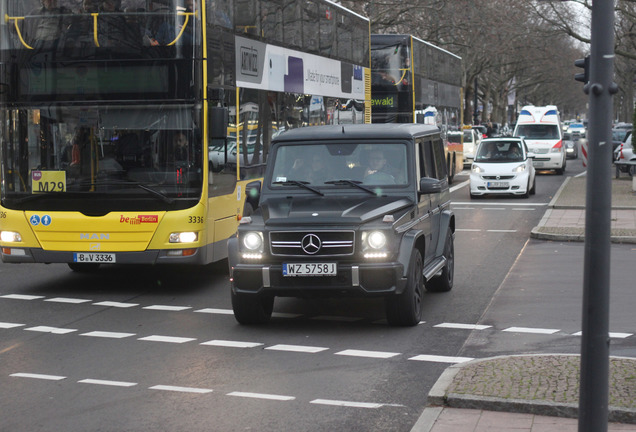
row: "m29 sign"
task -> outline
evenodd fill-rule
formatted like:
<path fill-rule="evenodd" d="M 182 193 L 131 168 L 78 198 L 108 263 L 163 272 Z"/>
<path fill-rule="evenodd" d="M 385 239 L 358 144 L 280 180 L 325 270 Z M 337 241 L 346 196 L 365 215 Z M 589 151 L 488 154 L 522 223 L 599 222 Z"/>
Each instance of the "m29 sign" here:
<path fill-rule="evenodd" d="M 46 171 L 38 170 L 36 171 L 32 171 L 32 193 L 66 192 L 66 171 Z"/>

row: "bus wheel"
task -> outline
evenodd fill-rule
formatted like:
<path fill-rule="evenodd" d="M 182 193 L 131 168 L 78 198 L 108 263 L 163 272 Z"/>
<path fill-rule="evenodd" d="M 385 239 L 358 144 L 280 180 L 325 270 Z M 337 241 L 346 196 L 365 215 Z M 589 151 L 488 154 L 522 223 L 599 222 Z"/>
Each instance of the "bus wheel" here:
<path fill-rule="evenodd" d="M 232 291 L 231 298 L 235 318 L 239 323 L 244 325 L 261 324 L 267 323 L 270 319 L 273 311 L 274 296 L 263 296 L 253 295 L 237 294 Z"/>
<path fill-rule="evenodd" d="M 69 268 L 73 271 L 75 272 L 82 273 L 88 273 L 96 271 L 99 268 L 100 264 L 98 263 L 68 263 Z"/>

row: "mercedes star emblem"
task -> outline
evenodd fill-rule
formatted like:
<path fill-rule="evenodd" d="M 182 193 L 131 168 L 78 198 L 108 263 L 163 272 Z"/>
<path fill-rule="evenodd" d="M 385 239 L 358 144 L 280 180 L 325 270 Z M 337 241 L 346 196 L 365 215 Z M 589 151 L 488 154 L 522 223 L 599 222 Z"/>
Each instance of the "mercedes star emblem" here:
<path fill-rule="evenodd" d="M 301 241 L 301 245 L 304 252 L 310 255 L 316 254 L 320 250 L 321 246 L 321 240 L 317 235 L 313 234 L 306 234 Z"/>

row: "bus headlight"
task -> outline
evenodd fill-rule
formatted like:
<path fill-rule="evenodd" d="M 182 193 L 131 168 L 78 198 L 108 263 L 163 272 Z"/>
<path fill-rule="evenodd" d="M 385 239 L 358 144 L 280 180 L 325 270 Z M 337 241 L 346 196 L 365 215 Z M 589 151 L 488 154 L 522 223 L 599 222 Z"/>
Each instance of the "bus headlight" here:
<path fill-rule="evenodd" d="M 263 244 L 264 246 L 263 236 L 261 232 L 247 232 L 243 237 L 243 246 L 248 250 L 253 253 L 263 253 Z"/>
<path fill-rule="evenodd" d="M 22 242 L 21 236 L 18 232 L 6 231 L 1 231 L 0 234 L 0 241 L 8 243 L 17 243 Z"/>
<path fill-rule="evenodd" d="M 198 241 L 198 232 L 177 232 L 175 233 L 171 233 L 169 237 L 169 243 L 190 243 Z"/>

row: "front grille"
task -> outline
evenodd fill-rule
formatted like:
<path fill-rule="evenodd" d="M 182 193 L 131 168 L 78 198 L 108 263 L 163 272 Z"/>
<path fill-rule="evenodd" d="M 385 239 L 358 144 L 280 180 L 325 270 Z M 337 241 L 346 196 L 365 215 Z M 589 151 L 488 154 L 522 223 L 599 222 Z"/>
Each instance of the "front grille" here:
<path fill-rule="evenodd" d="M 483 179 L 490 180 L 507 180 L 512 179 L 516 176 L 512 175 L 504 175 L 500 176 L 483 176 Z"/>
<path fill-rule="evenodd" d="M 354 252 L 354 231 L 286 231 L 284 232 L 270 232 L 270 245 L 272 255 L 281 256 L 293 256 L 316 257 L 337 256 L 352 255 Z"/>

